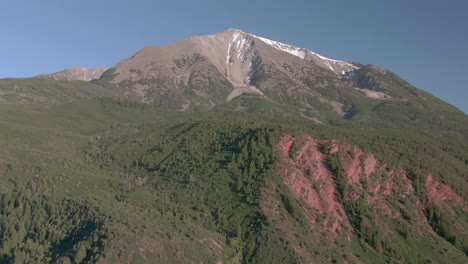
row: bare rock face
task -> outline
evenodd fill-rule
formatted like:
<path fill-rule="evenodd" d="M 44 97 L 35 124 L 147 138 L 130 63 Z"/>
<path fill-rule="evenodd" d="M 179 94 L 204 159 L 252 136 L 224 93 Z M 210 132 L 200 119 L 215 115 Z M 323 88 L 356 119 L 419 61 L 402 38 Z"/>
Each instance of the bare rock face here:
<path fill-rule="evenodd" d="M 94 80 L 99 79 L 104 72 L 109 69 L 106 67 L 102 67 L 93 69 L 89 69 L 81 67 L 76 67 L 74 68 L 68 69 L 55 73 L 47 74 L 36 76 L 36 78 L 47 79 L 62 81 L 68 81 L 75 80 L 86 81 L 88 82 Z"/>
<path fill-rule="evenodd" d="M 312 51 L 271 40 L 248 33 L 238 29 L 230 29 L 226 31 L 211 35 L 190 37 L 173 44 L 166 46 L 151 45 L 141 50 L 131 57 L 121 62 L 114 67 L 112 82 L 117 83 L 124 81 L 136 81 L 143 78 L 150 78 L 168 74 L 183 79 L 189 77 L 180 71 L 174 71 L 173 66 L 179 67 L 180 59 L 191 57 L 196 53 L 205 58 L 234 86 L 247 86 L 252 85 L 252 77 L 262 66 L 262 58 L 277 65 L 294 62 L 317 65 L 338 75 L 344 75 L 349 72 L 359 69 L 358 64 L 326 58 Z M 190 70 L 186 66 L 183 70 Z"/>
<path fill-rule="evenodd" d="M 190 37 L 168 46 L 148 46 L 131 57 L 119 63 L 103 76 L 105 80 L 134 92 L 144 102 L 158 102 L 162 98 L 176 109 L 192 109 L 196 107 L 210 108 L 223 103 L 228 102 L 241 95 L 248 94 L 260 97 L 282 101 L 286 100 L 284 93 L 296 94 L 298 98 L 304 98 L 303 93 L 316 96 L 303 82 L 303 78 L 313 73 L 329 75 L 336 83 L 343 75 L 360 68 L 352 63 L 329 59 L 311 51 L 267 39 L 236 29 L 230 29 L 224 32 L 211 35 Z M 276 84 L 284 82 L 287 77 L 287 85 L 282 86 L 289 91 L 277 90 Z M 333 103 L 323 97 L 322 102 Z M 308 100 L 302 99 L 303 104 Z"/>

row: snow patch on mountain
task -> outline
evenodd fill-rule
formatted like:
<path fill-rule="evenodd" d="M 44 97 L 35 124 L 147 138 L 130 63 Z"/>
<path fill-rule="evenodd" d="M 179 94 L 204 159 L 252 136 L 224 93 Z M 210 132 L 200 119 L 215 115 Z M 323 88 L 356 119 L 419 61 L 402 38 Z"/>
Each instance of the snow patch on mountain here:
<path fill-rule="evenodd" d="M 360 68 L 349 62 L 338 60 L 328 58 L 305 48 L 302 48 L 294 46 L 277 41 L 272 40 L 249 33 L 243 31 L 238 29 L 230 29 L 226 32 L 230 33 L 228 44 L 226 58 L 226 63 L 232 66 L 236 57 L 242 64 L 247 62 L 249 56 L 248 53 L 255 47 L 255 40 L 258 40 L 280 51 L 286 52 L 304 60 L 313 62 L 318 65 L 330 70 L 339 75 L 346 75 L 350 72 Z"/>
<path fill-rule="evenodd" d="M 252 57 L 255 55 L 252 51 L 255 45 L 254 41 L 254 37 L 239 30 L 232 30 L 228 36 L 227 40 L 226 63 L 220 70 L 220 71 L 225 73 L 229 81 L 235 86 L 241 86 L 241 87 L 250 85 L 250 79 L 252 63 Z"/>
<path fill-rule="evenodd" d="M 230 64 L 232 63 L 231 60 L 230 53 L 232 42 L 230 42 L 228 46 L 226 60 L 226 64 Z"/>
<path fill-rule="evenodd" d="M 243 32 L 239 30 L 235 30 L 235 36 L 242 35 L 248 35 L 255 38 L 260 40 L 278 50 L 283 51 L 298 57 L 302 59 L 311 60 L 317 61 L 324 67 L 328 68 L 337 74 L 345 75 L 348 72 L 358 69 L 358 67 L 349 62 L 338 60 L 331 59 L 323 56 L 319 54 L 304 48 L 297 47 L 257 36 L 253 34 Z M 313 57 L 317 58 L 314 60 Z"/>
<path fill-rule="evenodd" d="M 298 57 L 304 60 L 307 53 L 307 49 L 299 48 L 289 45 L 279 42 L 271 40 L 261 37 L 253 35 L 251 35 L 259 39 L 265 43 L 275 48 L 276 49 L 287 52 Z"/>
<path fill-rule="evenodd" d="M 228 52 L 228 59 L 230 62 L 230 56 L 231 48 L 234 47 L 236 48 L 237 58 L 238 59 L 239 59 L 244 63 L 245 63 L 247 54 L 253 47 L 253 38 L 248 35 L 242 32 L 235 32 L 233 35 L 231 42 L 229 43 Z"/>

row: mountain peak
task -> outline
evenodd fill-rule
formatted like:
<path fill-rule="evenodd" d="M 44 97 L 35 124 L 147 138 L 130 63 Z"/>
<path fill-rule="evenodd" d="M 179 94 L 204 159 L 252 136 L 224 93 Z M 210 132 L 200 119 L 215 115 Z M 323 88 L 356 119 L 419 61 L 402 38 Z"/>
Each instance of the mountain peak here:
<path fill-rule="evenodd" d="M 246 32 L 240 29 L 236 28 L 230 28 L 224 32 L 230 32 L 234 33 L 237 32 L 242 33 L 246 33 Z"/>
<path fill-rule="evenodd" d="M 88 69 L 84 67 L 75 67 L 73 68 L 67 69 L 57 72 L 49 74 L 45 74 L 36 76 L 36 78 L 46 79 L 50 79 L 62 81 L 78 80 L 83 81 L 91 81 L 100 78 L 103 73 L 109 68 L 103 67 L 92 69 Z"/>
<path fill-rule="evenodd" d="M 156 90 L 162 93 L 168 91 L 175 92 L 186 87 L 206 87 L 218 87 L 216 91 L 219 95 L 214 99 L 206 90 L 196 90 L 192 108 L 204 101 L 211 107 L 229 101 L 243 94 L 250 94 L 266 96 L 265 91 L 270 74 L 275 71 L 276 76 L 287 76 L 298 87 L 304 87 L 303 78 L 304 70 L 324 74 L 338 80 L 344 75 L 359 68 L 350 62 L 330 59 L 304 48 L 294 46 L 255 35 L 236 28 L 231 28 L 226 31 L 210 35 L 189 37 L 170 45 L 147 47 L 114 67 L 110 82 L 119 85 L 130 85 L 144 101 L 156 100 L 154 95 L 148 95 L 148 91 Z M 181 109 L 187 109 L 185 100 L 175 103 L 181 105 Z"/>

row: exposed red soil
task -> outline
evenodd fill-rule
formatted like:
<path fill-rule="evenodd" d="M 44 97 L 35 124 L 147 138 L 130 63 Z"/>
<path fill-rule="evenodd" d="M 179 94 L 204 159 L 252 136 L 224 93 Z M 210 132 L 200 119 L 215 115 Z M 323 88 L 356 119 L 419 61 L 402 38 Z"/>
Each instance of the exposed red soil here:
<path fill-rule="evenodd" d="M 335 140 L 318 140 L 309 136 L 295 137 L 285 134 L 279 141 L 277 146 L 281 154 L 279 173 L 297 200 L 304 202 L 304 215 L 308 220 L 312 232 L 321 232 L 332 240 L 347 229 L 353 230 L 343 206 L 338 200 L 338 191 L 335 185 L 336 176 L 329 170 L 324 153 L 337 158 L 341 162 L 342 174 L 348 187 L 347 196 L 343 198 L 347 201 L 358 201 L 365 197 L 364 201 L 371 212 L 386 215 L 394 219 L 402 217 L 403 201 L 410 199 L 419 210 L 414 213 L 412 221 L 423 223 L 420 228 L 414 227 L 418 235 L 430 230 L 423 212 L 425 205 L 415 196 L 413 184 L 407 172 L 402 169 L 391 169 L 386 164 L 382 163 L 371 153 L 367 153 L 355 146 L 339 143 Z M 438 206 L 452 202 L 461 206 L 465 201 L 461 197 L 444 184 L 437 181 L 429 174 L 424 186 L 430 201 Z M 328 145 L 328 150 L 322 149 Z M 350 233 L 344 234 L 349 237 Z"/>
<path fill-rule="evenodd" d="M 283 155 L 284 160 L 283 165 L 280 170 L 286 184 L 291 190 L 295 197 L 304 201 L 310 208 L 315 210 L 318 214 L 314 219 L 310 219 L 311 224 L 316 224 L 318 215 L 323 215 L 325 218 L 321 227 L 321 231 L 326 231 L 336 235 L 342 231 L 344 225 L 351 227 L 341 204 L 337 202 L 337 195 L 333 177 L 324 162 L 324 155 L 319 150 L 319 142 L 311 137 L 306 137 L 302 139 L 296 139 L 289 135 L 285 135 L 278 143 L 278 147 Z M 294 143 L 299 146 L 298 151 L 289 156 L 292 147 Z"/>
<path fill-rule="evenodd" d="M 364 172 L 367 177 L 368 177 L 377 170 L 377 166 L 379 163 L 377 159 L 375 158 L 373 154 L 369 153 L 368 153 L 365 159 L 364 164 Z"/>
<path fill-rule="evenodd" d="M 362 150 L 356 147 L 347 146 L 346 148 L 346 152 L 350 153 L 354 153 L 354 155 L 350 155 L 352 159 L 350 161 L 348 164 L 343 164 L 346 169 L 345 170 L 345 177 L 349 185 L 358 184 L 360 183 L 360 180 L 363 169 L 361 165 L 361 156 L 364 152 Z"/>
<path fill-rule="evenodd" d="M 459 205 L 463 204 L 464 199 L 457 194 L 446 185 L 435 180 L 432 175 L 428 175 L 426 181 L 424 185 L 426 192 L 430 200 L 439 206 L 449 201 L 452 201 Z"/>
<path fill-rule="evenodd" d="M 383 215 L 404 222 L 412 234 L 423 236 L 428 234 L 435 235 L 424 214 L 426 207 L 425 201 L 421 201 L 415 193 L 412 180 L 407 172 L 400 168 L 392 168 L 378 160 L 372 153 L 365 152 L 361 148 L 348 144 L 340 143 L 335 140 L 318 140 L 308 136 L 295 137 L 290 135 L 283 135 L 277 144 L 280 155 L 278 167 L 278 173 L 295 198 L 299 203 L 304 217 L 309 224 L 310 232 L 320 241 L 332 247 L 336 245 L 338 237 L 353 239 L 358 230 L 353 230 L 345 210 L 339 198 L 339 192 L 336 186 L 338 173 L 331 172 L 327 161 L 330 157 L 332 162 L 340 161 L 340 168 L 344 182 L 347 186 L 344 201 L 351 201 L 364 202 L 371 215 L 366 224 L 373 223 L 379 225 L 384 237 L 396 235 L 396 231 L 390 225 L 386 225 L 379 215 Z M 439 206 L 444 205 L 451 209 L 455 205 L 465 205 L 464 200 L 447 186 L 437 181 L 429 174 L 424 185 L 429 201 Z M 275 221 L 275 228 L 282 231 L 286 240 L 294 242 L 299 235 L 311 236 L 293 231 L 294 224 L 284 214 L 284 209 L 280 200 L 270 201 L 268 208 L 270 215 Z M 305 259 L 313 259 L 301 245 L 293 243 L 294 250 Z M 455 230 L 460 233 L 465 232 L 462 226 L 454 225 Z M 358 262 L 358 258 L 354 259 L 352 255 L 346 258 L 352 262 Z M 413 211 L 413 204 L 417 209 Z"/>
<path fill-rule="evenodd" d="M 337 148 L 336 143 L 331 147 L 335 150 L 333 155 L 338 155 L 342 163 L 346 180 L 351 190 L 347 198 L 349 200 L 357 200 L 361 197 L 360 193 L 367 193 L 366 203 L 372 208 L 379 209 L 386 213 L 389 217 L 396 218 L 401 216 L 398 210 L 393 209 L 382 196 L 398 195 L 402 199 L 414 192 L 412 184 L 406 172 L 400 169 L 395 169 L 389 170 L 386 165 L 378 161 L 372 153 L 366 153 L 358 147 L 345 144 L 341 144 Z"/>
<path fill-rule="evenodd" d="M 358 147 L 345 144 L 340 144 L 334 140 L 317 140 L 308 136 L 297 138 L 290 135 L 285 135 L 279 140 L 278 147 L 283 157 L 283 161 L 280 167 L 280 173 L 283 177 L 284 181 L 297 199 L 302 199 L 307 205 L 325 218 L 321 227 L 321 231 L 327 231 L 338 235 L 345 225 L 350 226 L 343 207 L 337 200 L 337 191 L 334 180 L 334 175 L 329 171 L 325 161 L 325 157 L 321 151 L 323 143 L 329 145 L 328 154 L 337 155 L 340 159 L 346 182 L 350 188 L 346 199 L 351 201 L 361 199 L 362 195 L 366 193 L 366 204 L 370 207 L 393 218 L 401 217 L 399 210 L 389 205 L 384 196 L 395 195 L 403 199 L 414 192 L 411 181 L 404 170 L 388 170 L 387 165 L 379 162 L 373 154 L 365 152 Z M 316 223 L 317 219 L 311 214 L 307 214 L 312 216 L 309 222 Z"/>

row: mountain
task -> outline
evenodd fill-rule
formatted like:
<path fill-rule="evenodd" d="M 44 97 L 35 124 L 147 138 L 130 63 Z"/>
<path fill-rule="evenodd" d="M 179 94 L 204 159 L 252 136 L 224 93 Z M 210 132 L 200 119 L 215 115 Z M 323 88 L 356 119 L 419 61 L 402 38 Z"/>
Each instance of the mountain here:
<path fill-rule="evenodd" d="M 298 48 L 263 38 L 235 29 L 231 29 L 225 32 L 213 35 L 188 38 L 169 46 L 148 46 L 128 59 L 121 62 L 104 74 L 104 79 L 121 87 L 126 87 L 135 91 L 144 101 L 151 102 L 156 101 L 162 104 L 160 97 L 171 97 L 168 101 L 180 100 L 179 104 L 166 106 L 174 108 L 188 109 L 200 106 L 209 108 L 230 101 L 242 94 L 255 94 L 267 98 L 275 96 L 266 89 L 262 89 L 262 78 L 274 71 L 280 73 L 280 77 L 289 77 L 288 67 L 298 67 L 307 68 L 309 74 L 316 72 L 320 74 L 329 75 L 340 77 L 346 74 L 351 74 L 360 67 L 351 63 L 328 59 L 304 48 Z M 293 84 L 301 86 L 294 89 L 297 90 L 305 86 L 300 82 Z"/>
<path fill-rule="evenodd" d="M 0 263 L 468 263 L 468 117 L 452 106 L 413 86 L 391 71 L 372 65 L 328 59 L 312 51 L 277 42 L 235 29 L 213 35 L 192 37 L 167 46 L 149 46 L 104 72 L 97 80 L 58 80 L 51 78 L 0 79 Z"/>
<path fill-rule="evenodd" d="M 429 133 L 468 140 L 466 116 L 463 112 L 425 92 L 416 88 L 392 72 L 375 66 L 329 59 L 311 51 L 274 41 L 235 29 L 230 29 L 225 32 L 212 35 L 191 37 L 167 46 L 149 46 L 105 72 L 97 82 L 103 84 L 111 84 L 123 89 L 131 96 L 143 102 L 178 111 L 194 111 L 214 109 L 225 109 L 260 113 L 268 115 L 297 115 L 318 123 L 341 125 L 354 125 L 375 127 L 421 129 Z"/>
<path fill-rule="evenodd" d="M 41 79 L 48 79 L 62 81 L 70 81 L 75 80 L 86 81 L 88 82 L 100 78 L 103 73 L 109 68 L 103 67 L 93 69 L 89 69 L 81 67 L 74 67 L 76 68 L 67 69 L 59 72 L 48 74 L 41 75 L 34 77 Z"/>

